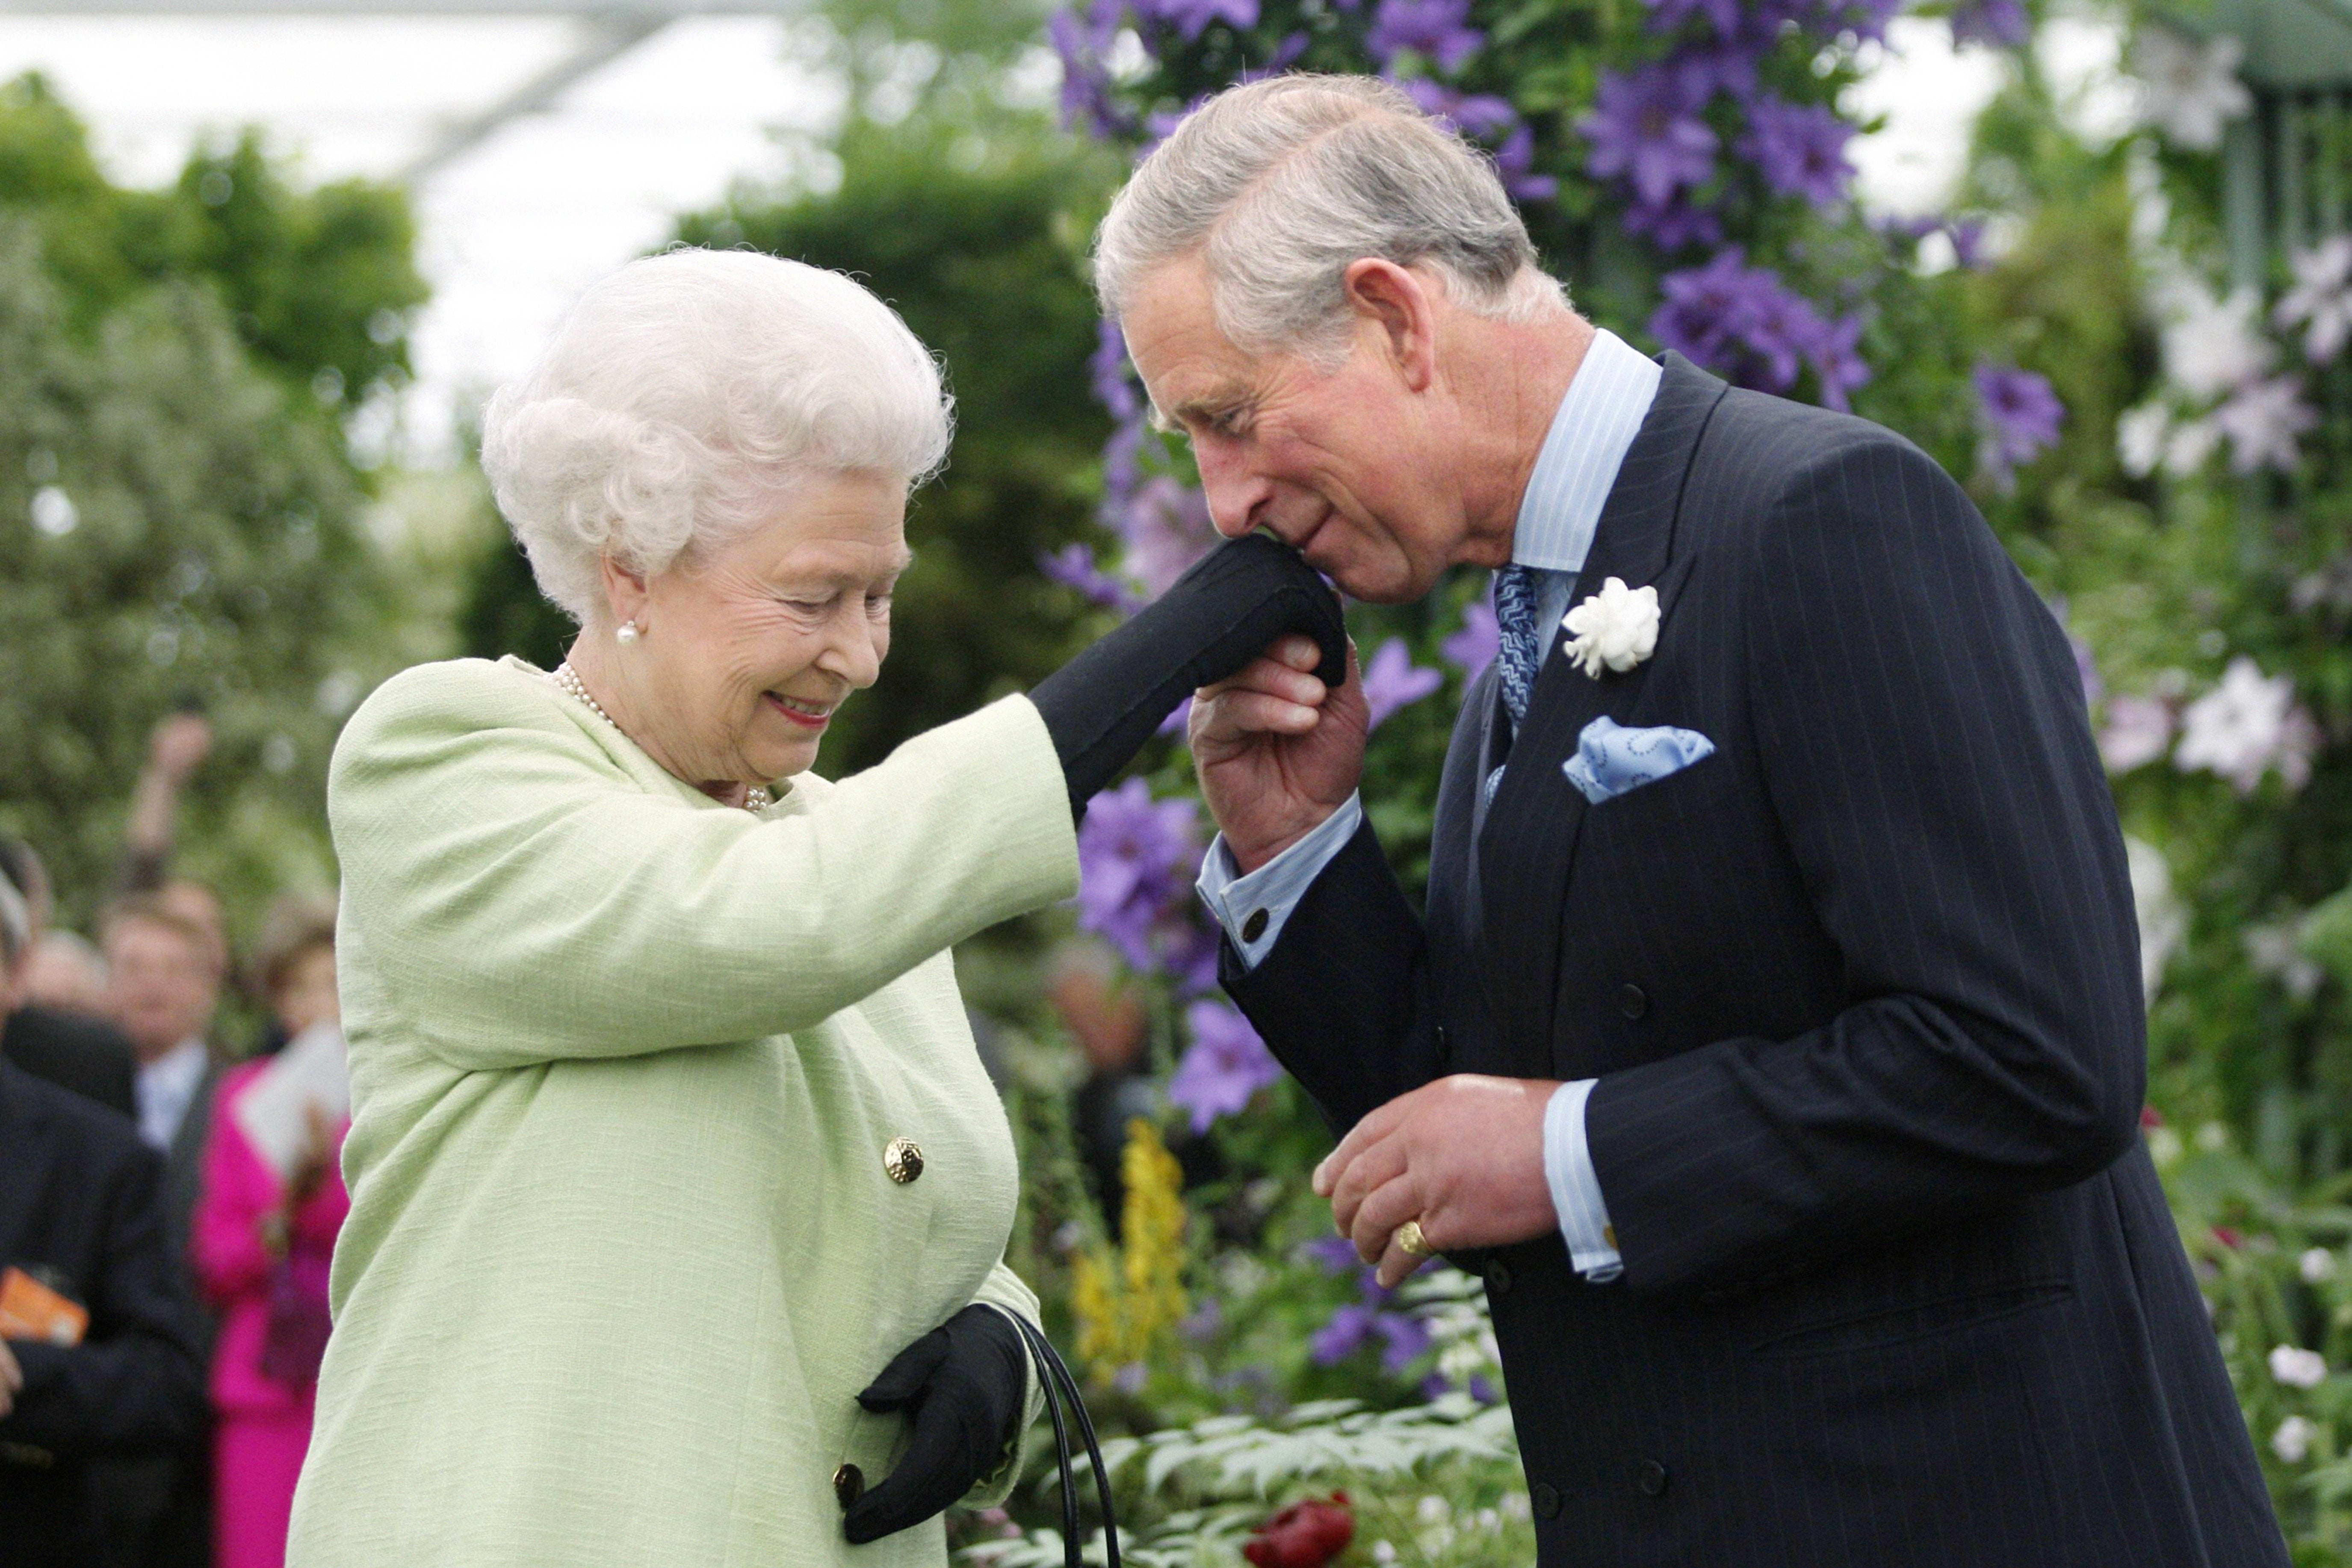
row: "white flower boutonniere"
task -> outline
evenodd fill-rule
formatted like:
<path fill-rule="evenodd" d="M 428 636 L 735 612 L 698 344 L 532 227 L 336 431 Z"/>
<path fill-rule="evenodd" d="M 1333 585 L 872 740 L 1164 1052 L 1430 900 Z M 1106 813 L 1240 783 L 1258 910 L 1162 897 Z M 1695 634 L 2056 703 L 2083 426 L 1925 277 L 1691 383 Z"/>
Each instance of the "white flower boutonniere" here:
<path fill-rule="evenodd" d="M 1661 616 L 1657 591 L 1653 585 L 1631 590 L 1620 577 L 1607 577 L 1601 590 L 1568 611 L 1563 623 L 1571 638 L 1562 650 L 1588 677 L 1598 679 L 1603 668 L 1622 673 L 1648 658 L 1655 648 Z"/>

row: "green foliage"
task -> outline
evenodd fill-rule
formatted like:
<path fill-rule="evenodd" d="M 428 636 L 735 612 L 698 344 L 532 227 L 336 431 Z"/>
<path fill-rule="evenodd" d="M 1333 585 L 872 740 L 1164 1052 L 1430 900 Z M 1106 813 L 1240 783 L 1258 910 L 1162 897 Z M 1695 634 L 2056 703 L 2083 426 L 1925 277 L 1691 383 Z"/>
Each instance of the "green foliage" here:
<path fill-rule="evenodd" d="M 37 227 L 45 258 L 66 300 L 68 320 L 85 332 L 161 281 L 179 280 L 215 290 L 238 337 L 258 362 L 332 406 L 407 376 L 406 318 L 428 292 L 414 261 L 414 224 L 405 195 L 394 187 L 352 180 L 297 191 L 269 162 L 255 132 L 196 153 L 173 185 L 157 192 L 114 187 L 99 169 L 81 123 L 37 74 L 0 88 L 0 206 L 26 214 Z"/>
<path fill-rule="evenodd" d="M 251 912 L 284 884 L 324 886 L 332 880 L 319 805 L 335 724 L 370 682 L 404 661 L 394 631 L 402 605 L 364 522 L 367 491 L 313 383 L 367 388 L 404 374 L 402 312 L 421 299 L 404 196 L 355 184 L 298 193 L 268 165 L 251 137 L 194 161 L 172 190 L 147 193 L 111 186 L 91 157 L 83 128 L 37 78 L 0 89 L 0 830 L 25 835 L 51 860 L 68 921 L 85 920 L 107 887 L 129 791 L 153 722 L 175 704 L 202 704 L 214 718 L 217 745 L 194 783 L 183 862 Z"/>

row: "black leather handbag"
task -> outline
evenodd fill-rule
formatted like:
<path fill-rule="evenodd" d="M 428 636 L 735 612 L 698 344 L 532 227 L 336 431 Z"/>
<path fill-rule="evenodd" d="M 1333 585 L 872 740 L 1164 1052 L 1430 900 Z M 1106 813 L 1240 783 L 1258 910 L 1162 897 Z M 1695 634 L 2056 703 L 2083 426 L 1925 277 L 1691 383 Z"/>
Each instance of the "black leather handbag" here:
<path fill-rule="evenodd" d="M 1107 1568 L 1120 1568 L 1121 1560 L 1111 1489 L 1095 1431 L 1071 1372 L 1039 1329 L 1017 1313 L 1007 1312 L 1026 1342 L 1042 1389 L 1055 1436 L 1066 1568 L 1085 1568 L 1070 1429 L 1075 1425 L 1096 1480 L 1107 1551 Z"/>

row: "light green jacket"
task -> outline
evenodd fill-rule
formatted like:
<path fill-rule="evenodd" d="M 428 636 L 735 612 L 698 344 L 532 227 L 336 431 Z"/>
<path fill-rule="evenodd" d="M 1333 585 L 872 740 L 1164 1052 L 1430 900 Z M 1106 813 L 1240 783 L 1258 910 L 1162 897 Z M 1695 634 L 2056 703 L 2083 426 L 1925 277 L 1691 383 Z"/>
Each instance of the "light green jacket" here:
<path fill-rule="evenodd" d="M 864 1548 L 845 1545 L 831 1478 L 845 1459 L 878 1481 L 901 1439 L 901 1417 L 864 1415 L 853 1397 L 902 1347 L 977 1299 L 1034 1317 L 1035 1299 L 1003 1263 L 1018 1188 L 1011 1133 L 970 1037 L 947 948 L 998 921 L 1070 895 L 1077 882 L 1073 826 L 1057 757 L 1034 707 L 1014 697 L 919 737 L 874 769 L 833 784 L 803 774 L 761 815 L 721 805 L 677 781 L 527 664 L 428 664 L 387 681 L 351 720 L 333 757 L 328 807 L 344 882 L 338 958 L 355 1105 L 342 1164 L 353 1204 L 332 1264 L 334 1326 L 292 1525 L 290 1568 L 697 1568 L 776 1563 L 940 1568 L 946 1552 L 938 1520 Z M 884 1147 L 902 1136 L 919 1145 L 925 1166 L 910 1184 L 886 1176 Z"/>

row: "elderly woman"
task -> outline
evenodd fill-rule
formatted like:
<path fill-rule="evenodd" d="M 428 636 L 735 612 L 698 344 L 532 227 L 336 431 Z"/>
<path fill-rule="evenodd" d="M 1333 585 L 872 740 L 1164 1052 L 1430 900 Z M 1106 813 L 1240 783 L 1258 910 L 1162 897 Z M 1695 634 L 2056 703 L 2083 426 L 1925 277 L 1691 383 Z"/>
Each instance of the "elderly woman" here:
<path fill-rule="evenodd" d="M 1260 538 L 1223 544 L 1160 600 L 1035 689 L 917 738 L 873 770 L 829 784 L 809 772 L 834 711 L 877 678 L 887 647 L 907 491 L 943 458 L 950 412 L 933 361 L 889 310 L 846 278 L 747 253 L 677 252 L 635 264 L 587 294 L 530 374 L 490 404 L 484 465 L 543 590 L 583 626 L 567 661 L 549 675 L 516 659 L 421 666 L 384 684 L 349 721 L 331 770 L 330 815 L 344 880 L 339 967 L 355 1108 L 343 1157 L 352 1205 L 333 1264 L 335 1320 L 289 1550 L 293 1564 L 942 1564 L 944 1506 L 1003 1495 L 1037 1393 L 1007 1313 L 1034 1315 L 1034 1299 L 1001 1261 L 1017 1197 L 1013 1146 L 967 1028 L 948 949 L 955 941 L 1075 890 L 1074 818 L 1189 690 L 1280 647 L 1337 682 L 1348 659 L 1336 600 L 1294 554 Z"/>

